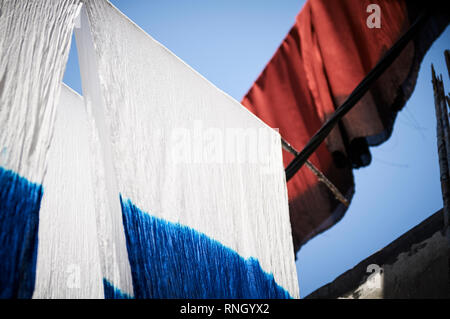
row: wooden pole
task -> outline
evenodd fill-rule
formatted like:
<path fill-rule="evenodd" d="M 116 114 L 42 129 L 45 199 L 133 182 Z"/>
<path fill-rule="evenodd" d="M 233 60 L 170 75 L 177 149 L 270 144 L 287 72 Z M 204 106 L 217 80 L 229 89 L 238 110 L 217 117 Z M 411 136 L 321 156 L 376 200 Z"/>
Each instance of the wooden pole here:
<path fill-rule="evenodd" d="M 450 77 L 450 50 L 445 50 L 444 53 L 445 58 L 448 71 L 449 75 L 449 79 Z"/>
<path fill-rule="evenodd" d="M 431 66 L 432 75 L 432 79 L 434 94 L 436 118 L 437 122 L 437 144 L 439 160 L 440 174 L 441 186 L 444 208 L 444 229 L 448 229 L 449 224 L 450 194 L 449 160 L 450 143 L 449 138 L 449 125 L 448 116 L 445 93 L 442 80 L 437 77 L 433 65 Z"/>

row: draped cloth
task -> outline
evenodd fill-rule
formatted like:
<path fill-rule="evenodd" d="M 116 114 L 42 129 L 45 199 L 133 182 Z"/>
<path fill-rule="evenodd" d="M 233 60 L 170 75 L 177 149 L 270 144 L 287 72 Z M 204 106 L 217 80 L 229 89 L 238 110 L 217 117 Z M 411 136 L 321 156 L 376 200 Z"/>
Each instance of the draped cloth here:
<path fill-rule="evenodd" d="M 84 0 L 81 9 L 79 0 L 40 0 L 0 1 L 0 49 L 0 261 L 0 298 L 299 298 L 299 293 L 292 241 L 280 136 L 236 101 L 218 89 L 143 31 L 106 0 Z M 82 97 L 61 83 L 73 29 L 77 44 L 83 91 Z"/>
<path fill-rule="evenodd" d="M 97 213 L 107 218 L 98 224 L 98 231 L 106 244 L 100 250 L 106 297 L 119 297 L 124 294 L 138 298 L 274 298 L 299 297 L 291 236 L 285 180 L 282 159 L 280 136 L 236 101 L 218 89 L 143 31 L 107 1 L 85 0 L 81 15 L 81 27 L 76 30 L 84 99 L 93 124 L 93 153 L 98 183 L 94 188 Z M 109 251 L 114 246 L 114 255 Z"/>
<path fill-rule="evenodd" d="M 308 0 L 298 15 L 294 25 L 270 61 L 242 101 L 243 105 L 273 128 L 278 128 L 281 136 L 297 150 L 301 150 L 324 123 L 345 100 L 353 90 L 384 54 L 410 26 L 424 9 L 424 5 L 414 1 L 376 1 L 346 0 L 340 1 Z M 450 18 L 446 14 L 433 12 L 433 16 L 389 68 L 372 86 L 370 90 L 330 133 L 326 140 L 310 157 L 310 161 L 322 171 L 349 200 L 354 195 L 352 168 L 369 165 L 371 158 L 368 147 L 380 144 L 391 136 L 396 115 L 411 95 L 416 81 L 420 63 L 427 49 L 445 28 Z M 344 215 L 346 207 L 334 198 L 333 194 L 304 166 L 288 183 L 289 206 L 295 250 L 315 235 L 335 224 Z M 380 9 L 380 28 L 370 28 L 373 16 L 366 10 L 370 4 L 377 4 Z M 284 150 L 283 155 L 285 167 L 293 160 L 293 156 Z"/>
<path fill-rule="evenodd" d="M 47 167 L 48 151 L 52 139 L 59 93 L 70 46 L 74 21 L 80 9 L 80 0 L 51 0 L 47 1 L 35 0 L 20 1 L 12 0 L 0 0 L 0 193 L 0 298 L 30 298 L 34 290 L 38 241 L 39 210 L 42 197 L 44 191 L 42 185 Z"/>
<path fill-rule="evenodd" d="M 95 210 L 94 191 L 94 165 L 91 154 L 90 131 L 88 118 L 83 98 L 65 85 L 61 85 L 61 91 L 57 109 L 53 138 L 48 152 L 47 171 L 43 183 L 43 195 L 39 212 L 38 247 L 38 254 L 36 262 L 36 277 L 33 298 L 103 298 L 104 294 L 99 249 L 99 244 L 102 239 L 97 232 L 97 215 Z"/>

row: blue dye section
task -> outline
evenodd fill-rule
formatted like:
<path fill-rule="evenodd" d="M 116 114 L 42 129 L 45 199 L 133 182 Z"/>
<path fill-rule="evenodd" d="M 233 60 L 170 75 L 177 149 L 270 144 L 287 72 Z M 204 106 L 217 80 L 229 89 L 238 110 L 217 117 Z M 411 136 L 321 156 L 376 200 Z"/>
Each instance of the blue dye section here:
<path fill-rule="evenodd" d="M 123 292 L 119 289 L 113 286 L 108 280 L 104 278 L 103 281 L 104 289 L 104 293 L 105 299 L 134 299 L 131 296 Z"/>
<path fill-rule="evenodd" d="M 10 170 L 6 170 L 0 167 L 0 298 L 31 298 L 34 290 L 38 240 L 39 209 L 43 193 L 42 185 L 34 184 Z"/>
<path fill-rule="evenodd" d="M 127 243 L 127 247 L 133 280 L 134 294 L 136 298 L 245 298 L 249 299 L 282 298 L 291 298 L 288 292 L 276 283 L 273 276 L 263 271 L 258 261 L 253 258 L 245 259 L 231 249 L 226 247 L 219 242 L 189 227 L 159 219 L 140 210 L 129 200 L 124 200 L 120 197 L 123 215 L 123 220 Z"/>

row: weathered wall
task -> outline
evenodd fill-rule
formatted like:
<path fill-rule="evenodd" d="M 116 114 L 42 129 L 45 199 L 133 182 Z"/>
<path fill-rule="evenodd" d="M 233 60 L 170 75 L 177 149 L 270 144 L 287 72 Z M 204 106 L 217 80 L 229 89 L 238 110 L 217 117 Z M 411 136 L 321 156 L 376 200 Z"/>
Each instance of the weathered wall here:
<path fill-rule="evenodd" d="M 443 215 L 442 209 L 406 233 L 384 248 L 361 262 L 352 269 L 346 272 L 330 283 L 318 289 L 305 298 L 311 299 L 322 298 L 354 298 L 358 299 L 369 298 L 450 298 L 450 285 L 449 272 L 450 251 L 449 240 L 443 234 Z"/>

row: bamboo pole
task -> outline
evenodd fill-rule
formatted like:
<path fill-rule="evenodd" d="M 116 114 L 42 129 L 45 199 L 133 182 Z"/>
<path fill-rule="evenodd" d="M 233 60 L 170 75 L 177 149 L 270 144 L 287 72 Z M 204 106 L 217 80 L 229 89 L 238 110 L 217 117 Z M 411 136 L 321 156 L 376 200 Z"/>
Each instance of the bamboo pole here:
<path fill-rule="evenodd" d="M 448 229 L 449 223 L 450 195 L 449 161 L 450 142 L 449 139 L 449 125 L 447 108 L 446 103 L 446 97 L 444 91 L 442 79 L 437 78 L 433 64 L 431 67 L 435 106 L 437 125 L 437 145 L 439 160 L 440 174 L 441 186 L 444 208 L 444 229 Z"/>
<path fill-rule="evenodd" d="M 449 77 L 450 79 L 450 50 L 445 50 L 444 53 L 445 58 L 448 71 Z"/>

